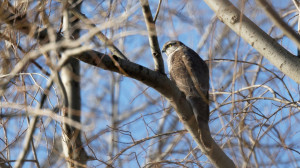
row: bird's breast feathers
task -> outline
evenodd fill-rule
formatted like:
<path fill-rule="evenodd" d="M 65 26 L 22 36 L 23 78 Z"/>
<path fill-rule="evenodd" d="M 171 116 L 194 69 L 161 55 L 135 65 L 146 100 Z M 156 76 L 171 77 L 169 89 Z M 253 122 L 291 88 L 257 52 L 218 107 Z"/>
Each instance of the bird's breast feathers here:
<path fill-rule="evenodd" d="M 182 50 L 183 48 L 184 47 L 180 46 L 172 52 L 168 54 L 167 62 L 169 71 L 171 71 L 173 64 L 172 66 L 174 59 L 174 57 L 176 57 L 178 53 L 178 51 Z"/>

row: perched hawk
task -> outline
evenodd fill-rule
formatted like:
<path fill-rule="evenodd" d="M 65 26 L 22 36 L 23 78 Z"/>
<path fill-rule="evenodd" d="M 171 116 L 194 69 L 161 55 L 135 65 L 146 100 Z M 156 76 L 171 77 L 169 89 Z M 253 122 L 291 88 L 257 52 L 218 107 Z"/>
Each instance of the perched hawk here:
<path fill-rule="evenodd" d="M 205 62 L 201 59 L 197 53 L 179 41 L 170 41 L 165 43 L 161 52 L 165 52 L 168 57 L 167 61 L 168 65 L 169 73 L 170 71 L 171 80 L 175 81 L 178 88 L 184 93 L 192 108 L 197 121 L 199 126 L 202 124 L 207 125 L 209 120 L 209 106 L 208 101 L 209 79 L 209 71 L 207 66 Z"/>

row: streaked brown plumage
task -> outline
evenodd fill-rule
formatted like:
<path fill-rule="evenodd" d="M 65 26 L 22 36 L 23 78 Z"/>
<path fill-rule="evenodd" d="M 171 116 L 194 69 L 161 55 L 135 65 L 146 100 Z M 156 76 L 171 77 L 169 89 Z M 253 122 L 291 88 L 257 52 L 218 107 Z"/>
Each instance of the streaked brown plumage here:
<path fill-rule="evenodd" d="M 200 57 L 197 53 L 179 41 L 170 41 L 165 43 L 162 51 L 165 52 L 168 57 L 168 66 L 170 74 L 171 80 L 175 81 L 178 88 L 185 94 L 187 99 L 191 105 L 197 121 L 199 124 L 203 123 L 207 124 L 209 120 L 208 89 L 209 91 L 209 72 L 208 68 L 206 64 Z"/>

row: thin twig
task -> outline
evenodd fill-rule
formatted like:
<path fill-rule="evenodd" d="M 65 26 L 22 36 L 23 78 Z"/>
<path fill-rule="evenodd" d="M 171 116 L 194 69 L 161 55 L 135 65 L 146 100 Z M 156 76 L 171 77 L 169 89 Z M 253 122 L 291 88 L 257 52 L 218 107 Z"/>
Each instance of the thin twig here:
<path fill-rule="evenodd" d="M 159 0 L 158 8 L 157 8 L 155 16 L 153 21 L 155 24 L 160 10 L 162 0 Z"/>
<path fill-rule="evenodd" d="M 111 165 L 119 156 L 120 156 L 126 151 L 131 148 L 139 144 L 151 139 L 156 138 L 163 136 L 170 136 L 174 134 L 182 134 L 187 132 L 187 130 L 178 130 L 180 131 L 175 131 L 161 134 L 155 135 L 151 137 L 149 137 L 139 140 L 133 142 L 133 144 L 127 147 L 122 150 L 113 158 L 109 161 Z"/>
<path fill-rule="evenodd" d="M 73 126 L 75 128 L 87 131 L 88 130 L 93 130 L 94 126 L 92 123 L 89 125 L 83 125 L 79 122 L 73 120 L 69 118 L 66 118 L 58 114 L 53 110 L 39 109 L 35 109 L 29 106 L 19 105 L 16 103 L 2 103 L 0 107 L 3 108 L 9 108 L 13 109 L 22 110 L 26 108 L 28 110 L 26 114 L 0 114 L 0 117 L 3 118 L 8 118 L 24 116 L 36 116 L 47 117 L 51 118 L 51 119 L 59 122 L 63 122 L 63 121 L 68 124 Z"/>
<path fill-rule="evenodd" d="M 40 168 L 39 162 L 37 157 L 36 150 L 33 140 L 32 138 L 30 141 L 30 146 L 31 144 L 32 152 L 35 160 L 36 160 L 35 164 L 36 163 L 37 168 Z M 22 84 L 24 88 L 24 93 L 23 91 L 24 99 L 24 105 L 28 104 L 27 103 L 26 88 L 25 80 L 23 76 L 21 76 Z M 30 119 L 28 115 L 26 115 L 27 122 L 28 126 L 30 123 Z M 26 109 L 25 107 L 26 111 L 28 111 L 27 107 Z"/>
<path fill-rule="evenodd" d="M 104 44 L 104 45 L 108 47 L 111 52 L 118 57 L 123 59 L 128 60 L 128 58 L 114 45 L 112 41 L 105 36 L 100 30 L 96 35 L 100 41 L 101 40 Z M 92 23 L 91 22 L 85 15 L 80 12 L 75 10 L 76 9 L 72 9 L 69 11 L 73 13 L 72 14 L 81 20 L 90 27 L 96 28 L 96 25 Z"/>
<path fill-rule="evenodd" d="M 28 152 L 31 140 L 32 139 L 35 128 L 35 126 L 38 120 L 38 115 L 35 115 L 31 120 L 28 128 L 27 131 L 26 135 L 24 139 L 23 145 L 23 149 L 22 149 L 20 154 L 19 155 L 15 165 L 14 164 L 15 168 L 18 168 L 22 166 L 23 162 L 24 159 Z M 47 84 L 46 88 L 42 95 L 40 103 L 38 107 L 38 109 L 41 109 L 43 106 L 49 91 L 53 83 L 53 80 L 49 80 Z"/>

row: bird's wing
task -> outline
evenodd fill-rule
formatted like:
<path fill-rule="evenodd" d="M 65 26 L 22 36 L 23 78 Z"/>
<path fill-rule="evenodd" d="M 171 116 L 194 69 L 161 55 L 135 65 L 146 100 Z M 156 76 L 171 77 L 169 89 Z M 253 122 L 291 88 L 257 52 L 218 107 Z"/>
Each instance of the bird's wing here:
<path fill-rule="evenodd" d="M 208 98 L 209 82 L 209 75 L 208 68 L 205 62 L 201 59 L 197 53 L 192 50 L 188 48 L 189 49 L 185 50 L 183 56 L 182 55 L 182 60 L 190 77 L 192 80 L 194 86 L 199 94 L 199 96 L 187 97 L 187 99 L 190 103 L 193 109 L 199 128 L 202 127 L 208 123 L 209 119 L 209 102 Z M 205 123 L 202 122 L 204 121 Z"/>
<path fill-rule="evenodd" d="M 187 48 L 189 49 L 185 50 L 183 55 L 182 58 L 184 64 L 194 84 L 194 86 L 201 97 L 202 99 L 208 103 L 208 99 L 209 81 L 209 75 L 208 68 L 205 62 L 200 58 L 198 54 L 191 49 Z"/>

